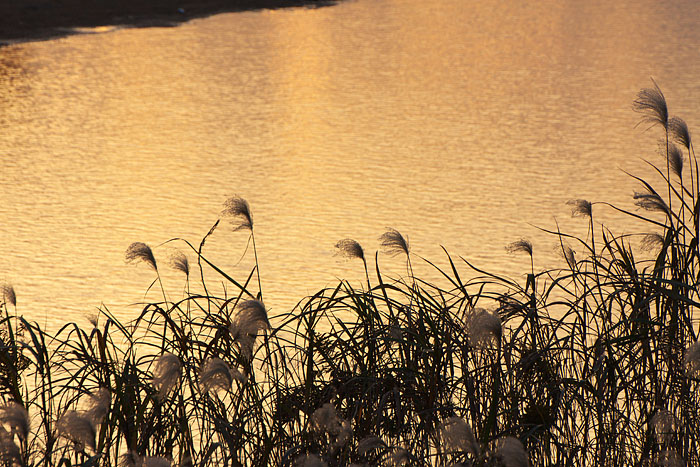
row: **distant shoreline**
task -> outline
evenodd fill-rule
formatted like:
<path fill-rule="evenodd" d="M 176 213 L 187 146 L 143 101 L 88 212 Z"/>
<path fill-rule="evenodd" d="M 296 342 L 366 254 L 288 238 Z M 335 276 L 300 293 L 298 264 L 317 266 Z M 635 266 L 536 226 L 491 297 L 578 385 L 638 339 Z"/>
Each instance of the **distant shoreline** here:
<path fill-rule="evenodd" d="M 84 28 L 113 25 L 123 25 L 139 27 L 158 26 L 175 26 L 194 18 L 210 16 L 217 13 L 261 9 L 273 9 L 300 6 L 328 6 L 338 2 L 331 0 L 91 0 L 87 2 L 83 0 L 13 0 L 0 2 L 0 47 L 17 42 L 48 39 L 74 34 L 74 28 Z"/>

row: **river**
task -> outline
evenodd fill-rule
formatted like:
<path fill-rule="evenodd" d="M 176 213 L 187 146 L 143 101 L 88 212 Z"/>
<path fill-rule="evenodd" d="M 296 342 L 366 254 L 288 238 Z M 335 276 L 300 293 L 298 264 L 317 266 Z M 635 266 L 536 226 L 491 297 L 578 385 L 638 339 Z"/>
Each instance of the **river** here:
<path fill-rule="evenodd" d="M 520 279 L 529 269 L 529 259 L 505 253 L 504 245 L 524 237 L 533 241 L 537 271 L 562 264 L 555 251 L 558 241 L 534 227 L 559 228 L 585 235 L 585 220 L 570 218 L 567 199 L 584 198 L 636 209 L 630 196 L 639 185 L 622 170 L 653 179 L 644 159 L 664 164 L 657 152 L 658 131 L 641 125 L 631 103 L 653 75 L 666 94 L 672 113 L 683 117 L 693 129 L 700 121 L 700 4 L 693 2 L 619 1 L 576 1 L 352 0 L 330 7 L 220 14 L 169 28 L 113 28 L 51 40 L 0 47 L 0 280 L 15 286 L 18 312 L 52 328 L 74 319 L 81 322 L 103 304 L 124 320 L 137 314 L 144 299 L 158 300 L 159 289 L 145 290 L 156 276 L 144 265 L 125 264 L 124 253 L 130 242 L 142 241 L 153 247 L 170 299 L 183 295 L 184 276 L 166 267 L 173 243 L 157 246 L 175 236 L 198 242 L 219 216 L 226 198 L 237 194 L 248 200 L 253 212 L 264 296 L 272 314 L 289 311 L 299 299 L 343 278 L 360 287 L 364 272 L 358 262 L 339 262 L 332 248 L 339 239 L 352 236 L 373 257 L 386 226 L 408 235 L 414 252 L 446 267 L 441 246 L 485 269 Z M 205 254 L 236 278 L 244 280 L 254 263 L 245 232 L 233 232 L 224 222 L 207 241 Z M 635 232 L 639 225 L 600 207 L 595 216 L 617 232 Z M 402 260 L 380 254 L 379 261 L 388 276 L 402 275 Z M 416 258 L 417 273 L 432 276 L 431 268 Z"/>

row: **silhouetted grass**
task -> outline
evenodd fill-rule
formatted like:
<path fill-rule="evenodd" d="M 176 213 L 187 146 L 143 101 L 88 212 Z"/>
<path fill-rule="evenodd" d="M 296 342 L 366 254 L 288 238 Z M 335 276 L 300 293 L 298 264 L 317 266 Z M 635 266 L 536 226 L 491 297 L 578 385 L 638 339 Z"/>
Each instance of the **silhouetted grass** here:
<path fill-rule="evenodd" d="M 636 105 L 646 121 L 662 129 L 667 169 L 656 169 L 662 190 L 636 176 L 643 190 L 633 196 L 641 210 L 628 210 L 598 201 L 572 200 L 572 213 L 589 224 L 585 239 L 551 229 L 562 253 L 562 269 L 536 272 L 532 259 L 537 250 L 523 238 L 506 247 L 512 253 L 530 255 L 531 264 L 522 281 L 494 275 L 446 252 L 440 265 L 412 253 L 405 237 L 391 228 L 378 239 L 387 253 L 406 256 L 406 275 L 389 280 L 359 243 L 347 238 L 338 242 L 339 251 L 364 269 L 366 281 L 358 287 L 344 280 L 303 300 L 289 313 L 269 317 L 262 299 L 263 280 L 256 265 L 247 277 L 234 279 L 206 258 L 204 244 L 214 228 L 232 228 L 217 221 L 198 246 L 176 238 L 196 260 L 202 293 L 190 292 L 195 267 L 183 252 L 174 256 L 173 267 L 186 275 L 181 299 L 148 303 L 133 322 L 121 323 L 104 308 L 89 330 L 70 323 L 53 336 L 18 315 L 15 289 L 4 285 L 0 324 L 0 460 L 6 465 L 96 465 L 181 466 L 352 465 L 700 465 L 700 346 L 698 336 L 700 253 L 700 205 L 698 167 L 686 124 L 669 115 L 662 92 L 656 87 L 641 92 Z M 595 219 L 600 209 L 612 209 L 639 221 L 639 235 L 618 235 Z M 228 200 L 223 215 L 233 220 L 233 228 L 247 230 L 257 257 L 250 206 L 239 197 Z M 127 249 L 126 259 L 145 261 L 161 281 L 151 247 L 137 242 Z M 227 286 L 220 296 L 210 292 L 204 281 L 204 268 L 212 269 Z M 440 279 L 428 281 L 412 274 L 416 260 L 428 263 Z"/>

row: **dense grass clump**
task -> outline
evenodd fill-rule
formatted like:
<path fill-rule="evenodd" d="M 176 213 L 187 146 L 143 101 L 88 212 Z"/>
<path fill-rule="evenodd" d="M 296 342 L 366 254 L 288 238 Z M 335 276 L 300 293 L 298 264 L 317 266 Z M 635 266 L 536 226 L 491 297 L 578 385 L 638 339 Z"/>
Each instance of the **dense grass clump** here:
<path fill-rule="evenodd" d="M 572 213 L 589 224 L 585 239 L 556 230 L 550 231 L 563 256 L 562 269 L 536 272 L 533 245 L 523 238 L 506 247 L 510 253 L 529 255 L 532 265 L 522 281 L 491 274 L 445 251 L 444 267 L 413 254 L 405 236 L 392 228 L 379 238 L 386 253 L 406 257 L 406 274 L 388 280 L 377 263 L 354 239 L 339 240 L 337 250 L 364 269 L 366 282 L 356 286 L 344 280 L 301 301 L 291 312 L 268 317 L 257 266 L 245 278 L 235 279 L 211 262 L 203 252 L 206 241 L 216 227 L 249 231 L 257 263 L 253 218 L 249 204 L 237 196 L 225 202 L 221 227 L 218 220 L 199 245 L 175 238 L 189 252 L 174 255 L 170 265 L 184 274 L 187 286 L 181 300 L 168 300 L 153 252 L 147 244 L 133 243 L 126 251 L 127 260 L 147 263 L 161 289 L 163 300 L 148 303 L 134 322 L 122 323 L 104 308 L 88 330 L 71 323 L 52 335 L 19 315 L 14 288 L 3 286 L 0 322 L 0 463 L 6 465 L 262 466 L 429 465 L 517 466 L 538 465 L 700 465 L 700 344 L 698 340 L 700 257 L 700 192 L 698 168 L 687 125 L 669 112 L 659 87 L 641 91 L 634 105 L 646 122 L 662 130 L 665 166 L 656 170 L 662 190 L 636 176 L 642 190 L 633 196 L 640 210 L 627 210 L 602 202 L 571 200 Z M 639 221 L 639 235 L 617 235 L 595 220 L 598 209 L 612 209 Z M 209 292 L 203 271 L 212 271 L 228 286 L 219 294 Z M 435 281 L 415 277 L 412 264 L 421 260 L 434 268 Z"/>

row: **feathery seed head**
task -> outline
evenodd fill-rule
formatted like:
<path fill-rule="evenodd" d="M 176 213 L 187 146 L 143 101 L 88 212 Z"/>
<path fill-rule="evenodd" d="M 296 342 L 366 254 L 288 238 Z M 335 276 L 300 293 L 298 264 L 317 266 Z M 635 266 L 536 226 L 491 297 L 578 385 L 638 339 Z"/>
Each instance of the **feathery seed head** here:
<path fill-rule="evenodd" d="M 171 467 L 172 461 L 164 457 L 147 457 L 142 459 L 140 467 Z"/>
<path fill-rule="evenodd" d="M 348 420 L 341 420 L 339 432 L 335 434 L 336 438 L 332 445 L 333 450 L 340 448 L 346 445 L 350 440 L 352 438 L 353 430 L 351 422 Z"/>
<path fill-rule="evenodd" d="M 184 253 L 178 250 L 174 252 L 171 256 L 170 261 L 171 266 L 176 270 L 183 272 L 188 278 L 189 276 L 190 270 L 188 258 Z"/>
<path fill-rule="evenodd" d="M 88 407 L 85 413 L 85 415 L 96 425 L 100 424 L 107 414 L 108 414 L 111 403 L 111 392 L 105 387 L 98 389 L 96 392 L 88 394 L 89 398 Z"/>
<path fill-rule="evenodd" d="M 395 256 L 402 253 L 408 256 L 410 248 L 408 240 L 398 231 L 392 228 L 388 228 L 386 232 L 379 237 L 383 251 L 390 256 Z"/>
<path fill-rule="evenodd" d="M 79 414 L 77 411 L 69 410 L 57 421 L 57 430 L 59 435 L 73 442 L 77 451 L 84 451 L 88 448 L 95 452 L 95 442 L 96 430 L 91 420 L 86 416 Z"/>
<path fill-rule="evenodd" d="M 245 379 L 241 373 L 236 370 L 231 368 L 226 362 L 218 358 L 209 358 L 200 373 L 199 383 L 202 391 L 206 393 L 224 391 L 229 390 L 234 380 L 241 382 Z"/>
<path fill-rule="evenodd" d="M 130 263 L 136 261 L 143 261 L 147 263 L 154 271 L 157 271 L 157 266 L 156 261 L 151 249 L 147 244 L 140 242 L 134 242 L 127 248 L 125 256 L 126 262 Z"/>
<path fill-rule="evenodd" d="M 17 302 L 16 298 L 16 294 L 14 289 L 12 285 L 8 284 L 3 284 L 1 290 L 2 288 L 2 293 L 4 302 L 11 304 L 15 307 Z"/>
<path fill-rule="evenodd" d="M 225 207 L 221 214 L 225 217 L 230 217 L 233 225 L 233 231 L 244 230 L 248 230 L 252 231 L 253 227 L 253 221 L 250 207 L 247 201 L 236 195 L 226 200 L 224 205 Z"/>
<path fill-rule="evenodd" d="M 328 465 L 320 459 L 317 455 L 310 453 L 306 453 L 308 454 L 303 454 L 295 458 L 294 465 L 297 467 L 325 467 Z"/>
<path fill-rule="evenodd" d="M 661 409 L 650 419 L 650 425 L 654 432 L 658 443 L 668 445 L 672 440 L 678 426 L 678 422 L 675 416 L 666 409 Z"/>
<path fill-rule="evenodd" d="M 239 303 L 236 307 L 237 312 L 230 325 L 230 332 L 233 338 L 239 345 L 244 356 L 249 359 L 252 357 L 253 347 L 259 331 L 266 329 L 270 327 L 266 309 L 262 301 L 250 299 Z"/>
<path fill-rule="evenodd" d="M 684 160 L 683 154 L 678 146 L 672 143 L 669 143 L 668 152 L 667 156 L 670 168 L 679 178 L 682 178 L 682 175 Z"/>
<path fill-rule="evenodd" d="M 12 435 L 1 426 L 0 427 L 0 464 L 9 466 L 22 465 L 21 460 L 21 456 L 19 448 L 15 442 Z"/>
<path fill-rule="evenodd" d="M 641 244 L 641 248 L 646 251 L 653 251 L 658 249 L 662 247 L 664 243 L 664 237 L 657 233 L 650 233 L 645 235 L 642 239 Z"/>
<path fill-rule="evenodd" d="M 320 432 L 325 432 L 333 434 L 337 434 L 341 429 L 341 422 L 337 414 L 335 407 L 330 403 L 326 403 L 322 406 L 314 411 L 311 417 L 312 425 L 314 429 Z"/>
<path fill-rule="evenodd" d="M 162 399 L 175 387 L 181 376 L 182 364 L 179 358 L 175 355 L 171 353 L 165 353 L 156 359 L 153 372 L 152 384 L 158 393 L 158 396 Z"/>
<path fill-rule="evenodd" d="M 21 405 L 15 402 L 11 402 L 0 408 L 0 428 L 9 430 L 10 436 L 15 434 L 22 440 L 26 440 L 28 436 L 30 428 L 30 420 L 26 409 Z"/>
<path fill-rule="evenodd" d="M 119 459 L 119 467 L 140 467 L 142 462 L 142 461 L 139 455 L 132 451 L 130 451 L 121 455 Z"/>
<path fill-rule="evenodd" d="M 480 448 L 471 428 L 468 423 L 458 416 L 453 416 L 443 421 L 440 427 L 440 433 L 443 441 L 449 450 L 456 451 L 465 451 L 477 457 L 480 453 Z"/>
<path fill-rule="evenodd" d="M 529 467 L 529 461 L 527 453 L 521 442 L 516 438 L 509 436 L 498 439 L 496 443 L 496 455 L 504 466 L 505 467 Z"/>
<path fill-rule="evenodd" d="M 366 437 L 362 439 L 358 442 L 358 454 L 364 456 L 371 451 L 382 448 L 386 448 L 386 444 L 377 436 L 372 435 Z"/>
<path fill-rule="evenodd" d="M 561 254 L 566 261 L 569 268 L 573 271 L 575 269 L 576 263 L 575 252 L 569 245 L 564 245 L 561 251 Z"/>
<path fill-rule="evenodd" d="M 592 217 L 592 206 L 591 202 L 583 199 L 573 199 L 566 202 L 566 204 L 572 206 L 572 216 L 575 217 L 579 216 L 588 217 Z"/>
<path fill-rule="evenodd" d="M 652 79 L 654 87 L 642 89 L 638 94 L 636 99 L 633 104 L 633 109 L 642 115 L 642 122 L 647 122 L 653 125 L 657 124 L 661 125 L 664 129 L 668 129 L 669 121 L 669 116 L 667 104 L 663 94 L 656 82 Z"/>
<path fill-rule="evenodd" d="M 640 207 L 646 210 L 653 211 L 661 212 L 670 217 L 670 211 L 667 205 L 663 199 L 655 192 L 651 192 L 643 193 L 635 192 L 633 197 L 636 201 L 635 204 Z"/>
<path fill-rule="evenodd" d="M 678 117 L 672 117 L 669 122 L 669 128 L 674 140 L 683 146 L 689 150 L 692 142 L 688 127 L 685 121 Z"/>
<path fill-rule="evenodd" d="M 499 342 L 502 334 L 502 325 L 500 317 L 495 313 L 479 308 L 475 308 L 471 313 L 467 321 L 467 331 L 471 345 L 475 347 L 486 347 L 494 340 Z"/>
<path fill-rule="evenodd" d="M 686 463 L 678 453 L 674 450 L 663 450 L 656 455 L 655 460 L 655 464 L 661 467 L 685 467 Z"/>
<path fill-rule="evenodd" d="M 358 258 L 365 262 L 364 251 L 360 244 L 356 241 L 352 239 L 347 238 L 341 240 L 337 242 L 335 246 L 337 249 L 336 255 L 340 255 L 349 259 Z"/>
<path fill-rule="evenodd" d="M 533 252 L 533 247 L 531 242 L 525 239 L 521 239 L 510 244 L 506 247 L 506 252 L 511 253 L 523 252 L 527 254 L 532 258 Z"/>
<path fill-rule="evenodd" d="M 687 373 L 692 376 L 693 376 L 700 372 L 700 341 L 696 341 L 687 348 L 684 354 L 684 361 L 686 368 Z"/>
<path fill-rule="evenodd" d="M 409 452 L 405 449 L 401 447 L 395 447 L 389 455 L 387 461 L 387 465 L 394 467 L 399 466 L 405 465 L 409 462 L 410 458 Z"/>

